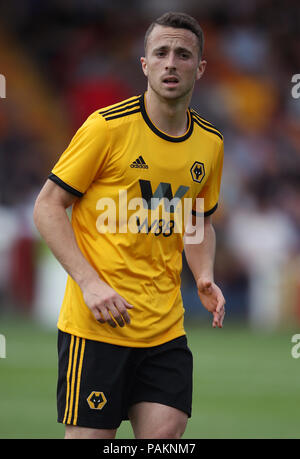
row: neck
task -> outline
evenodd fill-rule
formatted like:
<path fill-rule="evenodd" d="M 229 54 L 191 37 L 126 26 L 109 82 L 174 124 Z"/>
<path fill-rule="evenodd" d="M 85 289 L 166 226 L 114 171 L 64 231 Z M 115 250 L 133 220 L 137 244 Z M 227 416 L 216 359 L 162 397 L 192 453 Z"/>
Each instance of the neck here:
<path fill-rule="evenodd" d="M 187 98 L 173 100 L 171 99 L 166 99 L 160 96 L 156 93 L 148 86 L 145 98 L 146 107 L 148 115 L 153 123 L 162 131 L 171 136 L 180 136 L 184 135 L 188 127 L 187 112 L 191 97 Z"/>

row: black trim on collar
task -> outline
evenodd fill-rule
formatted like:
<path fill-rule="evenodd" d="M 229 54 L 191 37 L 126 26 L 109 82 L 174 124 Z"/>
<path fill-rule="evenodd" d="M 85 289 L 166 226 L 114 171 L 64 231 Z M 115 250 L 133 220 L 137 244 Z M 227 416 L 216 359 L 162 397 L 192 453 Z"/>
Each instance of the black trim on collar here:
<path fill-rule="evenodd" d="M 114 114 L 128 111 L 134 108 L 135 107 L 140 106 L 140 102 L 138 100 L 137 102 L 129 104 L 124 107 L 119 108 L 108 111 L 110 112 L 104 113 L 99 113 L 105 118 L 111 115 L 115 115 Z"/>
<path fill-rule="evenodd" d="M 191 135 L 193 131 L 193 118 L 190 111 L 189 109 L 187 115 L 188 116 L 189 120 L 189 128 L 187 132 L 182 136 L 174 137 L 167 134 L 159 130 L 153 123 L 149 117 L 146 110 L 144 96 L 145 98 L 145 94 L 140 95 L 140 102 L 141 112 L 144 120 L 150 129 L 157 135 L 165 140 L 173 142 L 181 142 L 187 140 Z"/>
<path fill-rule="evenodd" d="M 136 102 L 140 103 L 139 102 L 140 97 L 138 95 L 137 97 L 127 100 L 122 103 L 118 103 L 111 106 L 110 108 L 106 109 L 100 109 L 98 113 L 102 115 L 108 114 L 108 113 L 121 107 L 129 105 L 134 103 Z"/>
<path fill-rule="evenodd" d="M 197 125 L 203 129 L 216 135 L 222 140 L 223 140 L 223 137 L 221 133 L 213 128 L 213 126 L 211 129 L 201 123 L 197 117 L 193 116 L 194 121 Z"/>

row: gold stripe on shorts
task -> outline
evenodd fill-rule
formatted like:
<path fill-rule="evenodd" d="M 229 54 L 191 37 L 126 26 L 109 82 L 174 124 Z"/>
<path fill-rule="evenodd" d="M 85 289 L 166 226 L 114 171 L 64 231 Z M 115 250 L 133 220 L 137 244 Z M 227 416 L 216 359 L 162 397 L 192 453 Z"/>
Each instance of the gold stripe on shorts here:
<path fill-rule="evenodd" d="M 76 391 L 75 410 L 73 424 L 73 425 L 77 425 L 79 397 L 80 387 L 81 375 L 83 360 L 85 345 L 85 339 L 82 339 L 80 357 L 78 370 L 77 379 Z"/>
<path fill-rule="evenodd" d="M 64 423 L 76 425 L 78 416 L 78 408 L 80 385 L 81 376 L 83 360 L 85 345 L 85 339 L 71 335 L 71 337 L 67 375 L 66 407 L 63 422 Z M 72 417 L 74 413 L 74 419 L 72 423 Z"/>
<path fill-rule="evenodd" d="M 70 348 L 69 353 L 69 360 L 67 374 L 67 382 L 66 401 L 66 405 L 64 417 L 63 422 L 64 423 L 66 422 L 66 418 L 68 410 L 69 399 L 70 385 L 70 376 L 72 365 L 72 356 L 74 341 L 74 337 L 72 334 L 71 336 Z"/>

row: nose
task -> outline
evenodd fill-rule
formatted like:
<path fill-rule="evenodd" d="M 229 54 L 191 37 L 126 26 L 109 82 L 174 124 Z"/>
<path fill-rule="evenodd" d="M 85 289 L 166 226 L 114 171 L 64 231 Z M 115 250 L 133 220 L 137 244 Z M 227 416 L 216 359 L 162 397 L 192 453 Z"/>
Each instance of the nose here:
<path fill-rule="evenodd" d="M 165 69 L 168 70 L 176 70 L 176 64 L 175 57 L 173 53 L 169 53 L 168 56 L 167 60 L 165 64 Z"/>

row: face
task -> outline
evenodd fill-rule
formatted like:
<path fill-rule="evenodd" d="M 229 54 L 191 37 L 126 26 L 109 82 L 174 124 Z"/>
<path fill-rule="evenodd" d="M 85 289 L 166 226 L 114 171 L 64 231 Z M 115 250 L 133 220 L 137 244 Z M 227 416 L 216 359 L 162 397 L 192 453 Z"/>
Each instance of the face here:
<path fill-rule="evenodd" d="M 155 93 L 164 98 L 169 99 L 175 99 L 190 98 L 194 87 L 195 81 L 199 79 L 204 72 L 206 64 L 204 60 L 199 60 L 199 53 L 198 40 L 194 33 L 189 30 L 156 25 L 148 37 L 146 56 L 141 58 L 142 68 L 145 75 L 148 79 L 148 85 Z"/>

